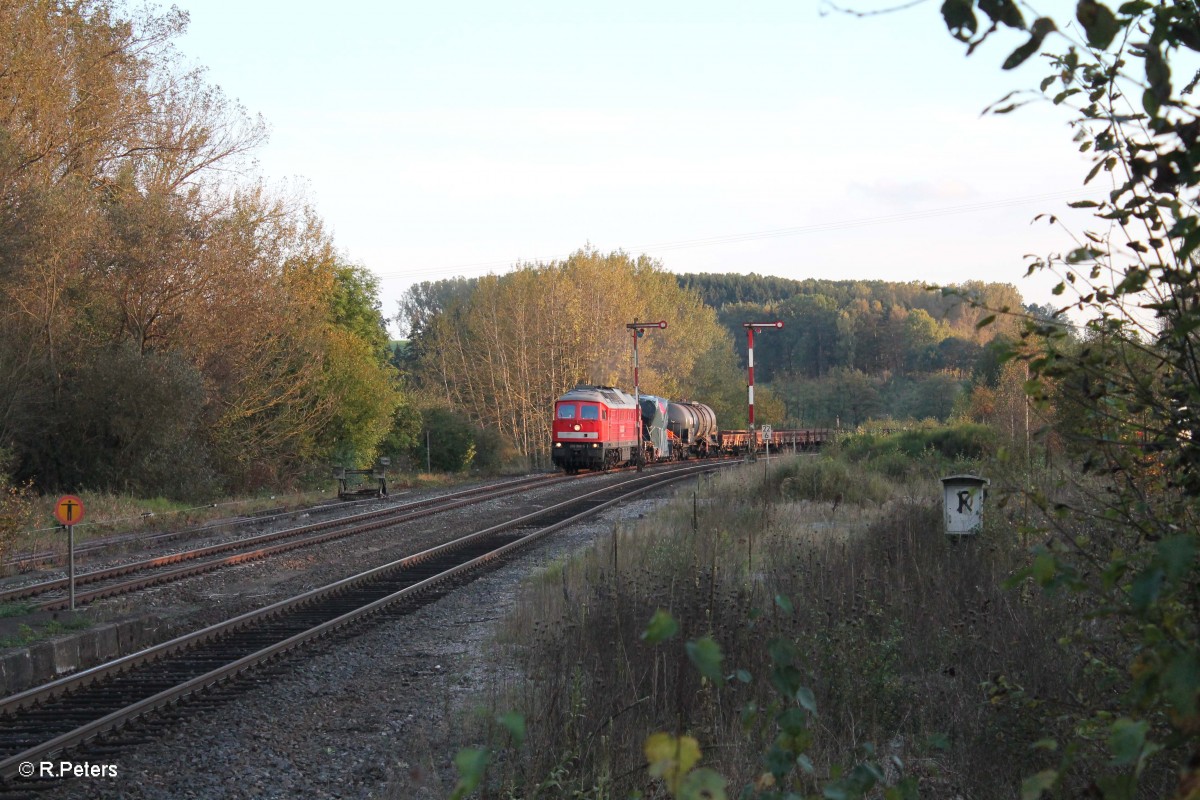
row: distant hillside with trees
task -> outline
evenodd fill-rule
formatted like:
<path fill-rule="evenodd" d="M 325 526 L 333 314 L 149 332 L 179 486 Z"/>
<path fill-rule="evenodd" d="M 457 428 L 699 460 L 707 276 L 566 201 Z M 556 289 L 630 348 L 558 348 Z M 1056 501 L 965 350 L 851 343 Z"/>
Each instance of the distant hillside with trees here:
<path fill-rule="evenodd" d="M 955 411 L 969 413 L 975 388 L 995 386 L 1000 377 L 1000 356 L 1020 331 L 1017 314 L 1030 311 L 1013 285 L 971 281 L 941 292 L 918 282 L 795 280 L 752 274 L 683 274 L 676 277 L 681 288 L 695 292 L 712 308 L 735 341 L 743 368 L 747 357 L 743 322 L 783 320 L 784 327 L 755 337 L 755 380 L 771 387 L 786 406 L 786 419 L 775 422 L 804 426 L 855 426 L 874 418 L 947 420 Z M 1006 308 L 1015 315 L 999 314 L 991 324 L 980 326 L 982 320 Z"/>
<path fill-rule="evenodd" d="M 723 429 L 743 428 L 747 423 L 746 341 L 742 322 L 782 320 L 785 327 L 756 336 L 756 419 L 761 422 L 803 427 L 855 427 L 871 420 L 946 420 L 954 416 L 1026 428 L 1021 376 L 1002 366 L 1003 354 L 1019 336 L 1018 317 L 1001 314 L 989 325 L 979 325 L 996 310 L 1025 311 L 1018 290 L 1007 284 L 969 282 L 945 294 L 914 282 L 792 280 L 754 275 L 673 275 L 652 259 L 583 248 L 560 262 L 518 264 L 507 274 L 426 282 L 412 286 L 401 301 L 399 321 L 408 339 L 394 356 L 422 408 L 421 428 L 431 432 L 430 447 L 444 441 L 442 468 L 455 469 L 494 462 L 497 446 L 506 441 L 535 464 L 546 458 L 552 399 L 581 381 L 632 388 L 631 346 L 626 321 L 667 319 L 669 327 L 640 341 L 642 392 L 703 401 L 712 406 Z"/>

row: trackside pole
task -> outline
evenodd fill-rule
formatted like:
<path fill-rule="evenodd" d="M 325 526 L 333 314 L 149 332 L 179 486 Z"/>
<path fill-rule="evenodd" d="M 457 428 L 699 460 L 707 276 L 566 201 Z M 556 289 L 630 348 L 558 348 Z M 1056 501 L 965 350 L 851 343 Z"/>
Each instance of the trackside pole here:
<path fill-rule="evenodd" d="M 747 330 L 748 342 L 748 417 L 749 429 L 748 460 L 754 461 L 756 456 L 757 442 L 755 433 L 754 394 L 754 330 L 771 328 L 780 329 L 784 326 L 782 320 L 771 323 L 742 323 Z"/>
<path fill-rule="evenodd" d="M 643 471 L 642 419 L 640 409 L 639 371 L 638 350 L 638 339 L 642 337 L 647 329 L 665 329 L 668 324 L 664 321 L 653 323 L 638 323 L 635 318 L 635 323 L 627 323 L 626 328 L 633 331 L 633 361 L 635 400 L 635 409 L 637 425 L 636 461 L 637 471 Z"/>
<path fill-rule="evenodd" d="M 68 525 L 68 549 L 69 553 L 68 564 L 69 596 L 69 609 L 74 612 L 76 606 L 75 573 L 75 548 L 74 525 Z"/>
<path fill-rule="evenodd" d="M 84 514 L 84 507 L 82 502 L 78 497 L 71 495 L 66 495 L 59 498 L 54 509 L 54 516 L 67 529 L 68 539 L 68 564 L 69 604 L 70 610 L 74 611 L 76 606 L 75 579 L 75 547 L 74 526 L 82 521 Z"/>

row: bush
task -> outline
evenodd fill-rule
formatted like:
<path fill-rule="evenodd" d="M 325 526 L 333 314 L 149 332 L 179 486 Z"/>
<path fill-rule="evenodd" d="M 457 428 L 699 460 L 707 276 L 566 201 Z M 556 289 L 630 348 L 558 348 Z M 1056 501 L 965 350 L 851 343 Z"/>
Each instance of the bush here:
<path fill-rule="evenodd" d="M 934 460 L 939 466 L 957 461 L 983 459 L 995 453 L 997 445 L 996 433 L 989 426 L 972 423 L 951 425 L 926 425 L 893 433 L 867 433 L 847 437 L 841 448 L 841 453 L 854 462 L 870 461 L 885 456 L 900 454 L 912 460 Z"/>
<path fill-rule="evenodd" d="M 892 486 L 878 474 L 851 469 L 845 462 L 829 458 L 806 459 L 798 460 L 781 472 L 779 491 L 782 497 L 789 500 L 805 500 L 817 502 L 846 503 L 861 505 L 883 503 L 892 496 Z"/>
<path fill-rule="evenodd" d="M 433 471 L 450 472 L 461 472 L 471 467 L 476 457 L 475 428 L 462 414 L 446 407 L 432 407 L 422 410 L 424 433 L 411 454 L 419 469 L 428 466 Z"/>
<path fill-rule="evenodd" d="M 12 459 L 7 451 L 0 449 L 0 564 L 8 554 L 18 532 L 29 524 L 33 514 L 29 485 L 14 485 L 7 470 Z"/>
<path fill-rule="evenodd" d="M 206 448 L 200 424 L 205 398 L 202 376 L 178 356 L 170 353 L 142 352 L 128 342 L 94 353 L 92 358 L 66 375 L 64 393 L 45 423 L 50 433 L 25 444 L 29 470 L 47 487 L 77 488 L 83 485 L 98 489 L 185 500 L 209 499 L 217 490 L 219 481 Z M 62 442 L 74 443 L 72 458 L 64 459 L 59 449 Z"/>

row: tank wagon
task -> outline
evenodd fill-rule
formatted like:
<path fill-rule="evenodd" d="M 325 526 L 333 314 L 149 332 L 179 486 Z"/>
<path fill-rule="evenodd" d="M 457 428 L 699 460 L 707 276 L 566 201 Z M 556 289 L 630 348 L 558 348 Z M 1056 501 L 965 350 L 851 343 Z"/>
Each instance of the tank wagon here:
<path fill-rule="evenodd" d="M 671 436 L 675 457 L 681 459 L 716 455 L 720 447 L 720 439 L 715 414 L 712 408 L 704 404 L 686 401 L 672 402 L 668 404 L 668 431 Z"/>
<path fill-rule="evenodd" d="M 583 469 L 606 469 L 632 462 L 638 444 L 637 429 L 637 404 L 632 396 L 612 387 L 580 384 L 556 400 L 552 428 L 552 463 L 572 475 Z"/>

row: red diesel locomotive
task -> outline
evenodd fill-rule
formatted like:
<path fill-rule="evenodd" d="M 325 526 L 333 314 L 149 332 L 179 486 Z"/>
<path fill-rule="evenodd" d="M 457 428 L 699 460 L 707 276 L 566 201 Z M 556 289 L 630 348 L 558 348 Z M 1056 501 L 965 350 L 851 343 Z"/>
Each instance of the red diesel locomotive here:
<path fill-rule="evenodd" d="M 582 469 L 605 469 L 632 462 L 638 442 L 638 409 L 632 396 L 612 387 L 594 386 L 580 384 L 556 400 L 552 428 L 552 463 L 572 474 Z"/>

